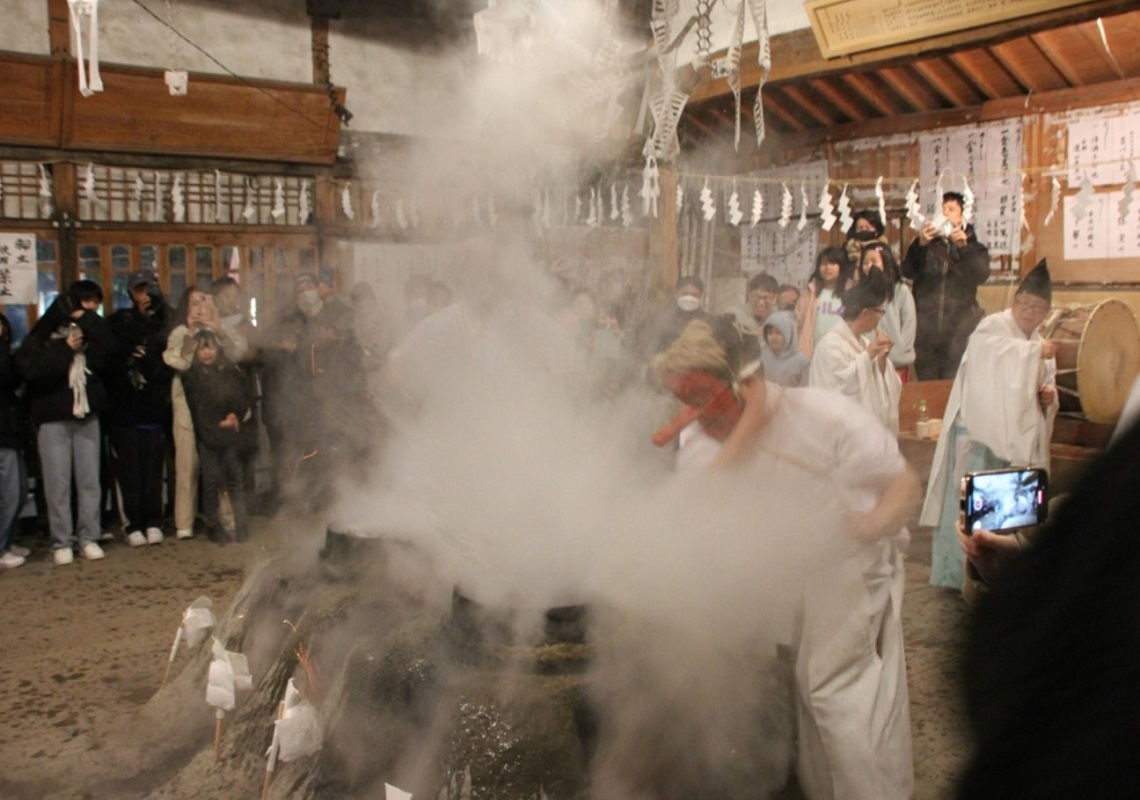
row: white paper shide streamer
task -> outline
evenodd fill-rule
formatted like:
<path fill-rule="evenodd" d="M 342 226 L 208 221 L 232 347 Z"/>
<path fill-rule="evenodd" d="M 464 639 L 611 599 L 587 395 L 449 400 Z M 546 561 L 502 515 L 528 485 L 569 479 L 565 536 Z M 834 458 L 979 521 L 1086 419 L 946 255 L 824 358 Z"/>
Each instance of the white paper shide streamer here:
<path fill-rule="evenodd" d="M 712 192 L 706 180 L 700 194 L 700 198 L 703 218 L 706 222 L 710 222 L 715 218 L 717 209 L 713 197 Z"/>
<path fill-rule="evenodd" d="M 809 203 L 809 198 L 806 187 L 806 182 L 801 182 L 801 213 L 797 225 L 797 231 L 803 232 L 807 224 L 807 211 Z"/>
<path fill-rule="evenodd" d="M 286 213 L 284 183 L 280 178 L 274 178 L 274 201 L 270 214 L 275 219 L 279 219 Z"/>
<path fill-rule="evenodd" d="M 355 220 L 355 212 L 353 207 L 351 191 L 351 183 L 346 183 L 342 189 L 341 196 L 341 202 L 342 210 L 347 219 L 351 220 Z"/>
<path fill-rule="evenodd" d="M 1122 195 L 1117 207 L 1119 218 L 1119 222 L 1121 226 L 1125 225 L 1133 202 L 1136 185 L 1136 175 L 1135 162 L 1129 162 L 1126 180 L 1123 187 Z"/>
<path fill-rule="evenodd" d="M 1048 226 L 1053 219 L 1059 206 L 1062 189 L 1060 182 L 1056 176 L 1053 176 L 1051 180 L 1051 198 L 1049 211 L 1043 221 L 1044 226 Z"/>
<path fill-rule="evenodd" d="M 132 201 L 132 217 L 134 221 L 141 221 L 142 217 L 142 206 L 144 190 L 144 185 L 141 174 L 136 174 L 132 183 L 131 199 Z"/>
<path fill-rule="evenodd" d="M 738 189 L 734 183 L 727 205 L 728 209 L 728 216 L 730 223 L 734 226 L 739 226 L 744 216 L 740 206 L 740 202 Z"/>
<path fill-rule="evenodd" d="M 220 716 L 236 707 L 236 692 L 252 690 L 252 678 L 246 657 L 238 652 L 227 651 L 215 636 L 212 647 L 213 659 L 209 667 L 206 699 L 208 704 L 218 710 Z"/>
<path fill-rule="evenodd" d="M 850 201 L 847 194 L 848 186 L 845 184 L 842 189 L 837 204 L 837 208 L 839 212 L 840 229 L 842 233 L 846 234 L 850 229 L 854 221 L 853 215 L 851 213 Z"/>
<path fill-rule="evenodd" d="M 282 713 L 279 719 L 275 720 L 272 740 L 267 753 L 267 773 L 273 773 L 278 760 L 288 763 L 316 752 L 323 746 L 317 710 L 307 700 L 303 699 L 292 678 L 290 678 L 286 687 Z"/>
<path fill-rule="evenodd" d="M 41 211 L 44 218 L 50 217 L 53 212 L 53 198 L 51 182 L 45 166 L 42 164 L 39 165 L 39 179 L 38 183 Z"/>
<path fill-rule="evenodd" d="M 623 227 L 628 228 L 632 226 L 633 220 L 633 215 L 631 207 L 629 187 L 628 184 L 623 187 L 621 202 L 621 222 Z"/>
<path fill-rule="evenodd" d="M 1091 204 L 1093 193 L 1093 186 L 1090 177 L 1085 171 L 1072 210 L 1074 221 L 1080 221 L 1085 217 Z"/>
<path fill-rule="evenodd" d="M 838 219 L 834 213 L 833 199 L 829 189 L 829 184 L 825 181 L 819 200 L 819 205 L 821 216 L 821 226 L 824 231 L 830 231 Z"/>
<path fill-rule="evenodd" d="M 764 207 L 764 199 L 761 191 L 758 187 L 754 192 L 753 197 L 752 209 L 750 221 L 751 227 L 754 227 L 761 221 Z"/>
<path fill-rule="evenodd" d="M 209 631 L 215 626 L 216 622 L 212 609 L 212 601 L 203 595 L 192 602 L 183 615 L 182 621 L 176 633 L 169 657 L 170 662 L 174 662 L 179 645 L 184 642 L 188 648 L 194 648 L 200 645 L 205 639 Z"/>
<path fill-rule="evenodd" d="M 104 90 L 99 69 L 98 0 L 68 0 L 71 24 L 75 37 L 79 90 L 82 96 L 89 97 Z M 88 44 L 88 60 L 86 71 L 84 65 L 84 28 L 87 28 Z"/>
<path fill-rule="evenodd" d="M 151 210 L 150 221 L 155 222 L 163 222 L 165 217 L 163 199 L 164 195 L 163 188 L 163 175 L 160 171 L 156 170 L 154 174 L 154 202 Z"/>
<path fill-rule="evenodd" d="M 793 206 L 793 196 L 786 183 L 782 183 L 781 206 L 781 210 L 778 224 L 781 229 L 785 229 L 790 222 Z"/>
<path fill-rule="evenodd" d="M 93 164 L 88 163 L 86 167 L 84 180 L 82 189 L 85 201 L 92 205 L 101 202 L 96 190 L 96 179 Z"/>
<path fill-rule="evenodd" d="M 885 196 L 883 189 L 883 176 L 879 176 L 876 182 L 875 189 L 875 194 L 878 201 L 878 205 L 879 219 L 885 223 L 887 219 Z"/>
<path fill-rule="evenodd" d="M 905 196 L 905 203 L 906 215 L 912 230 L 920 231 L 925 220 L 924 216 L 921 212 L 917 189 L 918 181 L 914 180 L 910 186 Z"/>
<path fill-rule="evenodd" d="M 610 221 L 617 221 L 620 217 L 620 208 L 616 184 L 611 184 L 610 191 Z"/>
<path fill-rule="evenodd" d="M 223 201 L 222 192 L 222 176 L 220 170 L 214 170 L 214 222 L 222 222 Z"/>
<path fill-rule="evenodd" d="M 298 220 L 300 224 L 307 224 L 311 214 L 311 208 L 309 183 L 307 180 L 302 182 L 299 194 L 298 203 Z"/>
<path fill-rule="evenodd" d="M 181 223 L 185 222 L 186 211 L 184 187 L 182 173 L 177 173 L 174 178 L 171 191 L 172 208 L 173 218 L 176 223 Z"/>
<path fill-rule="evenodd" d="M 376 228 L 380 226 L 381 222 L 380 197 L 380 190 L 374 190 L 371 197 L 370 206 L 371 219 L 370 224 L 370 228 Z"/>
<path fill-rule="evenodd" d="M 967 178 L 963 176 L 963 211 L 962 215 L 964 224 L 973 224 L 976 202 L 976 198 Z M 939 203 L 942 195 L 939 195 Z"/>
<path fill-rule="evenodd" d="M 656 158 L 650 154 L 646 160 L 646 164 L 643 173 L 643 184 L 639 194 L 643 202 L 642 217 L 653 216 L 655 219 L 658 215 L 658 199 L 660 195 L 659 172 Z"/>

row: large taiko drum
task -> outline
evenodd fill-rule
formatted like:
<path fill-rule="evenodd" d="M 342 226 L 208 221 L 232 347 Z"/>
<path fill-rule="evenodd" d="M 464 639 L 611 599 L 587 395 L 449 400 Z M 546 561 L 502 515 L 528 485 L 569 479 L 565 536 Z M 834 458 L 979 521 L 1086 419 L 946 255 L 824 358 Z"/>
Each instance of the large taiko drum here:
<path fill-rule="evenodd" d="M 1042 327 L 1042 335 L 1057 344 L 1057 386 L 1060 399 L 1061 411 L 1079 414 L 1094 422 L 1113 423 L 1118 419 L 1133 382 L 1140 370 L 1140 330 L 1131 309 L 1122 301 L 1110 299 L 1096 304 L 1059 307 L 1052 311 Z"/>

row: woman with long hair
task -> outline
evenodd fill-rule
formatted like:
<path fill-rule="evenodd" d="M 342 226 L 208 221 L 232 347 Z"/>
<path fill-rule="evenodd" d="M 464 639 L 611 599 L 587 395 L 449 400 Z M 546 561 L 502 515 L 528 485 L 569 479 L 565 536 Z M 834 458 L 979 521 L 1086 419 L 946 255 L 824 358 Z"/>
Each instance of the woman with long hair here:
<path fill-rule="evenodd" d="M 814 270 L 796 305 L 796 315 L 799 350 L 811 359 L 816 344 L 832 328 L 841 322 L 842 302 L 840 296 L 852 281 L 853 269 L 844 249 L 840 247 L 827 247 L 818 254 Z"/>
<path fill-rule="evenodd" d="M 888 356 L 902 383 L 907 383 L 911 378 L 915 357 L 915 337 L 917 321 L 913 294 L 903 278 L 898 263 L 888 246 L 880 242 L 874 242 L 862 248 L 860 260 L 860 276 L 867 276 L 872 270 L 880 271 L 886 279 L 892 293 L 886 307 L 886 311 L 878 329 L 892 340 L 893 344 Z"/>

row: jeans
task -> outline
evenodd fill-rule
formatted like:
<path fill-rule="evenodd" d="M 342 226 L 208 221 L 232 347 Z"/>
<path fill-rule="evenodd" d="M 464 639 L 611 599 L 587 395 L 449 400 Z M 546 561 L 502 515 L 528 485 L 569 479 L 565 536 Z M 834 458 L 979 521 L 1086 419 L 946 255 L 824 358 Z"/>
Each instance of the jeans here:
<path fill-rule="evenodd" d="M 244 537 L 248 529 L 245 500 L 243 463 L 237 448 L 213 449 L 199 443 L 198 451 L 201 465 L 202 505 L 208 527 L 213 527 L 219 524 L 220 489 L 225 488 L 228 494 L 233 513 L 235 529 L 240 537 Z"/>
<path fill-rule="evenodd" d="M 97 543 L 100 537 L 100 430 L 98 418 L 93 416 L 85 420 L 69 420 L 44 423 L 39 428 L 37 440 L 42 470 L 49 525 L 54 550 L 73 547 L 73 520 L 71 502 L 71 487 L 74 480 L 77 497 L 78 513 L 74 530 L 80 544 Z"/>
<path fill-rule="evenodd" d="M 109 432 L 117 480 L 122 501 L 122 508 L 126 521 L 125 532 L 129 533 L 152 528 L 161 528 L 163 519 L 163 471 L 165 456 L 165 431 L 160 427 L 142 427 L 112 426 Z"/>
<path fill-rule="evenodd" d="M 27 494 L 27 480 L 22 451 L 12 448 L 0 448 L 0 555 L 9 549 L 11 544 L 15 525 Z"/>

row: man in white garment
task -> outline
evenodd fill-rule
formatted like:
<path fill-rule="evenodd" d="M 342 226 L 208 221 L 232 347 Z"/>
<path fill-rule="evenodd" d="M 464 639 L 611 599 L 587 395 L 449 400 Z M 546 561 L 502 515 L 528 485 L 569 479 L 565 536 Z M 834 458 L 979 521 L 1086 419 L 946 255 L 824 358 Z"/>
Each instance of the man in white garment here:
<path fill-rule="evenodd" d="M 956 589 L 962 587 L 964 560 L 956 529 L 960 508 L 960 481 L 967 472 L 1015 466 L 1049 467 L 1049 445 L 1059 403 L 1055 384 L 1055 343 L 1042 339 L 1039 330 L 1051 307 L 1051 283 L 1044 259 L 1020 283 L 1010 308 L 983 318 L 970 337 L 947 404 L 942 430 L 935 453 L 920 524 L 934 526 L 931 584 Z"/>
<path fill-rule="evenodd" d="M 843 293 L 843 324 L 836 325 L 824 335 L 816 346 L 809 374 L 809 385 L 845 395 L 861 405 L 894 434 L 899 433 L 898 406 L 902 382 L 888 358 L 893 343 L 889 337 L 877 333 L 870 343 L 864 337 L 875 332 L 885 313 L 890 294 L 890 287 L 880 272 L 872 271 L 857 284 Z"/>
<path fill-rule="evenodd" d="M 687 406 L 665 430 L 681 436 L 680 460 L 685 469 L 738 469 L 758 467 L 794 472 L 813 497 L 836 499 L 845 511 L 848 528 L 838 534 L 833 545 L 843 556 L 805 576 L 793 641 L 799 734 L 798 777 L 808 800 L 903 800 L 913 793 L 913 770 L 901 611 L 904 577 L 902 553 L 908 538 L 904 523 L 919 501 L 920 483 L 901 455 L 895 438 L 870 415 L 849 401 L 815 389 L 785 389 L 765 382 L 750 335 L 720 320 L 715 335 L 709 326 L 695 322 L 653 363 L 667 386 Z"/>

